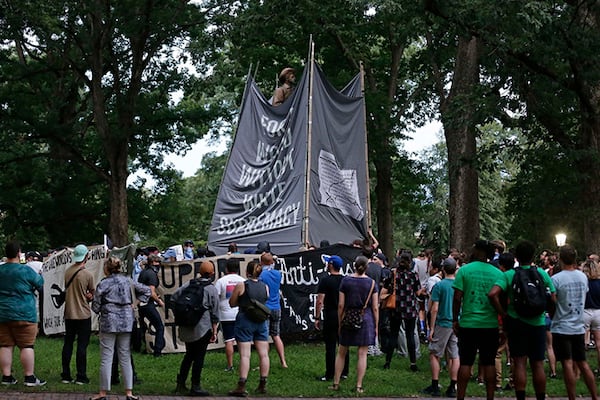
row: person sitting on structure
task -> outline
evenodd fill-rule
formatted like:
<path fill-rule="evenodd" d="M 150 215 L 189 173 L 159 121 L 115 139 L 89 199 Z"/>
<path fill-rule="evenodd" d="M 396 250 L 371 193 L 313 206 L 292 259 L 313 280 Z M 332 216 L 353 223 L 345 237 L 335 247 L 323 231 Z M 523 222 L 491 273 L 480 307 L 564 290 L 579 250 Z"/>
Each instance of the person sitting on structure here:
<path fill-rule="evenodd" d="M 277 106 L 281 105 L 292 93 L 294 88 L 295 80 L 295 69 L 288 67 L 282 70 L 279 75 L 279 81 L 280 85 L 273 94 L 272 105 Z"/>

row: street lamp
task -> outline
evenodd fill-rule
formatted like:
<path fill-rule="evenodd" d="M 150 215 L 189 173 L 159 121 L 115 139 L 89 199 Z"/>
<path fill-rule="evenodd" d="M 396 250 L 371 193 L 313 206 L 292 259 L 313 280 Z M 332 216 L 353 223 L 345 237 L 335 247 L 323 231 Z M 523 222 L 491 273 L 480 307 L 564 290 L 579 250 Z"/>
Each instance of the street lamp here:
<path fill-rule="evenodd" d="M 559 248 L 565 245 L 566 243 L 566 234 L 562 233 L 559 233 L 555 235 L 555 237 L 556 243 Z"/>

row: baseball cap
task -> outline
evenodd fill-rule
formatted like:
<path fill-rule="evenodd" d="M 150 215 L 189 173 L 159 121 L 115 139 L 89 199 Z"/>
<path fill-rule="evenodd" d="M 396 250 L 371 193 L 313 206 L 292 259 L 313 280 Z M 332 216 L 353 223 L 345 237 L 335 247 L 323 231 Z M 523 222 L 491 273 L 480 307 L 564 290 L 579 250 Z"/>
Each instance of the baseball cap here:
<path fill-rule="evenodd" d="M 341 257 L 340 257 L 336 255 L 331 255 L 333 256 L 325 256 L 324 259 L 327 264 L 331 262 L 336 269 L 338 270 L 342 268 L 344 263 Z"/>
<path fill-rule="evenodd" d="M 73 261 L 75 262 L 79 262 L 83 261 L 88 252 L 88 248 L 84 245 L 80 244 L 75 247 L 75 248 L 73 252 Z"/>
<path fill-rule="evenodd" d="M 382 253 L 378 253 L 374 256 L 379 259 L 385 263 L 387 263 L 387 257 Z"/>
<path fill-rule="evenodd" d="M 456 260 L 454 259 L 455 258 L 449 257 L 445 259 L 444 260 L 442 264 L 442 268 L 444 266 L 456 266 Z"/>

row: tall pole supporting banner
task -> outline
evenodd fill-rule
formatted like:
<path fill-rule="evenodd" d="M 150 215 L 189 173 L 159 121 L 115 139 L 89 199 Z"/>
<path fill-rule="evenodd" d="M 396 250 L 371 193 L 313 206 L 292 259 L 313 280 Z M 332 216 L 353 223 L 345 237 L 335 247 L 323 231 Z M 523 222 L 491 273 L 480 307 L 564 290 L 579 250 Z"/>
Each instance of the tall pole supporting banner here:
<path fill-rule="evenodd" d="M 360 78 L 361 92 L 363 99 L 363 112 L 364 130 L 365 156 L 366 190 L 366 210 L 367 216 L 366 220 L 367 224 L 367 229 L 371 229 L 372 223 L 371 211 L 370 190 L 369 162 L 368 151 L 368 136 L 367 132 L 366 111 L 366 98 L 365 94 L 364 73 L 364 66 L 362 60 L 360 63 Z"/>
<path fill-rule="evenodd" d="M 308 118 L 307 119 L 307 135 L 306 144 L 307 152 L 305 174 L 305 202 L 302 233 L 302 246 L 308 247 L 309 235 L 309 216 L 310 194 L 311 160 L 312 115 L 313 86 L 314 66 L 314 43 L 310 35 L 309 52 L 309 83 L 308 81 L 309 89 L 307 111 Z"/>

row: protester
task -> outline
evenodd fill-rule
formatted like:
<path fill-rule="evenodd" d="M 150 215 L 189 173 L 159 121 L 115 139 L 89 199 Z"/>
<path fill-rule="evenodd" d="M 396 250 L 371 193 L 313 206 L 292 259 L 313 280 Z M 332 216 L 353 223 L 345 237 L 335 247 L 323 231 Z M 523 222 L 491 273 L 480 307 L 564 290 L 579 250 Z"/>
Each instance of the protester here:
<path fill-rule="evenodd" d="M 92 304 L 92 310 L 99 315 L 100 367 L 100 390 L 98 396 L 89 399 L 92 400 L 106 400 L 107 393 L 111 388 L 111 378 L 113 354 L 116 346 L 123 375 L 126 399 L 135 400 L 139 398 L 133 395 L 133 374 L 131 364 L 130 342 L 134 319 L 133 301 L 133 291 L 138 299 L 143 302 L 147 302 L 152 292 L 148 286 L 135 282 L 131 279 L 121 274 L 121 260 L 115 257 L 109 257 L 104 264 L 104 270 L 105 278 L 99 282 L 94 293 L 94 298 Z"/>
<path fill-rule="evenodd" d="M 36 272 L 36 273 L 41 274 L 42 272 L 43 258 L 41 254 L 37 251 L 29 251 L 26 255 L 26 264 Z"/>
<path fill-rule="evenodd" d="M 259 279 L 265 283 L 269 288 L 269 298 L 266 304 L 271 311 L 269 327 L 269 334 L 272 339 L 280 360 L 280 363 L 283 368 L 288 368 L 285 356 L 285 351 L 283 342 L 280 336 L 281 310 L 280 299 L 281 272 L 274 268 L 275 264 L 273 255 L 265 249 L 260 258 L 262 272 Z"/>
<path fill-rule="evenodd" d="M 587 291 L 584 312 L 584 325 L 587 333 L 589 331 L 593 337 L 597 354 L 597 359 L 600 364 L 600 265 L 593 258 L 588 258 L 584 264 L 582 270 L 588 279 L 589 292 Z M 585 348 L 590 348 L 591 338 Z"/>
<path fill-rule="evenodd" d="M 459 366 L 457 338 L 452 329 L 453 314 L 452 313 L 452 305 L 454 293 L 453 285 L 455 277 L 456 267 L 456 261 L 452 258 L 448 258 L 441 263 L 445 277 L 438 283 L 433 288 L 431 295 L 429 346 L 431 374 L 432 378 L 431 385 L 424 389 L 421 393 L 436 397 L 441 396 L 441 391 L 439 385 L 439 376 L 441 368 L 441 358 L 447 355 L 449 365 L 450 379 L 450 383 L 445 393 L 446 397 L 456 397 L 456 385 Z"/>
<path fill-rule="evenodd" d="M 317 298 L 315 310 L 315 329 L 321 330 L 325 344 L 325 375 L 317 378 L 322 381 L 329 381 L 334 378 L 335 368 L 336 350 L 339 340 L 339 326 L 338 315 L 339 289 L 343 276 L 340 271 L 344 264 L 342 258 L 336 255 L 325 257 L 328 274 L 322 277 L 319 281 L 317 292 Z M 345 363 L 342 371 L 342 375 L 347 377 L 349 365 L 349 354 L 346 353 Z M 321 324 L 321 315 L 323 316 L 322 325 Z"/>
<path fill-rule="evenodd" d="M 261 322 L 253 321 L 246 314 L 245 308 L 252 298 L 264 305 L 269 297 L 269 288 L 264 282 L 257 280 L 262 271 L 262 265 L 254 262 L 248 262 L 246 272 L 247 280 L 236 285 L 229 302 L 231 307 L 239 307 L 239 311 L 236 317 L 235 328 L 235 335 L 240 355 L 239 380 L 236 388 L 227 393 L 232 396 L 247 397 L 246 385 L 250 366 L 251 347 L 253 342 L 259 357 L 260 382 L 256 392 L 260 394 L 266 393 L 266 385 L 270 366 L 268 336 L 268 320 Z"/>
<path fill-rule="evenodd" d="M 12 368 L 13 350 L 15 345 L 20 349 L 20 359 L 23 369 L 25 386 L 41 386 L 46 384 L 45 380 L 37 378 L 34 374 L 34 367 L 35 359 L 34 346 L 38 330 L 38 319 L 36 305 L 35 291 L 40 291 L 43 286 L 43 279 L 41 275 L 34 272 L 30 267 L 20 264 L 21 254 L 20 244 L 15 241 L 9 241 L 5 247 L 6 262 L 0 266 L 0 319 L 0 367 L 2 371 L 2 385 L 15 385 L 18 381 L 12 374 Z"/>
<path fill-rule="evenodd" d="M 487 296 L 493 285 L 504 275 L 499 269 L 488 263 L 494 254 L 494 249 L 488 241 L 478 240 L 473 246 L 471 258 L 471 262 L 461 267 L 457 272 L 453 286 L 454 290 L 453 307 L 453 329 L 458 338 L 460 365 L 457 386 L 457 400 L 465 399 L 466 390 L 477 352 L 479 351 L 479 363 L 483 370 L 486 387 L 487 399 L 493 399 L 495 390 L 495 357 L 499 341 L 498 320 L 498 315 Z"/>
<path fill-rule="evenodd" d="M 511 360 L 510 350 L 508 345 L 508 341 L 503 329 L 503 319 L 502 315 L 498 315 L 500 327 L 499 325 L 500 340 L 495 359 L 496 379 L 496 391 L 505 390 L 514 390 L 513 364 Z M 503 273 L 515 267 L 515 259 L 512 253 L 508 252 L 504 252 L 499 255 L 497 262 L 499 268 Z M 509 371 L 508 381 L 504 387 L 502 386 L 503 380 L 503 354 L 506 353 L 507 364 Z M 549 324 L 546 322 L 547 337 L 549 330 Z M 549 356 L 549 364 L 552 369 L 552 362 Z M 549 354 L 551 349 L 547 347 Z M 500 298 L 504 299 L 504 295 Z"/>
<path fill-rule="evenodd" d="M 199 273 L 200 275 L 199 282 L 204 291 L 202 299 L 202 307 L 206 310 L 198 322 L 195 326 L 179 326 L 179 339 L 185 343 L 186 348 L 186 352 L 182 360 L 177 378 L 177 384 L 176 393 L 182 393 L 187 392 L 185 384 L 191 367 L 191 387 L 189 393 L 190 396 L 210 396 L 209 392 L 203 389 L 200 384 L 202 371 L 205 357 L 209 343 L 215 343 L 217 336 L 217 328 L 219 320 L 219 304 L 217 290 L 211 283 L 215 275 L 215 269 L 213 263 L 209 261 L 203 261 L 200 266 Z M 172 295 L 171 301 L 176 302 L 183 292 L 190 284 L 189 282 L 182 286 Z"/>
<path fill-rule="evenodd" d="M 512 286 L 515 281 L 517 274 L 537 273 L 542 280 L 545 288 L 544 293 L 550 293 L 552 305 L 555 301 L 555 289 L 549 276 L 544 270 L 531 265 L 535 254 L 535 245 L 527 240 L 518 244 L 515 249 L 515 256 L 519 264 L 520 271 L 514 268 L 506 271 L 495 283 L 488 295 L 497 312 L 503 317 L 503 327 L 508 339 L 508 344 L 512 358 L 515 390 L 517 400 L 525 400 L 526 395 L 525 391 L 527 382 L 527 359 L 531 368 L 533 384 L 537 400 L 544 400 L 546 396 L 546 379 L 544 367 L 546 337 L 545 318 L 545 309 L 541 309 L 534 315 L 523 315 L 515 308 L 516 294 Z M 507 306 L 501 299 L 503 294 L 507 295 L 508 302 Z M 529 271 L 532 267 L 535 270 Z"/>
<path fill-rule="evenodd" d="M 65 270 L 64 278 L 66 295 L 64 308 L 65 330 L 64 342 L 62 350 L 62 368 L 61 379 L 63 383 L 72 383 L 73 379 L 70 372 L 70 364 L 75 340 L 77 340 L 76 359 L 76 376 L 75 383 L 81 385 L 89 383 L 87 375 L 87 349 L 91 334 L 91 310 L 90 303 L 93 299 L 95 288 L 94 276 L 85 267 L 88 257 L 88 250 L 85 245 L 80 244 L 75 247 L 72 259 L 75 263 Z"/>
<path fill-rule="evenodd" d="M 375 281 L 379 288 L 381 288 L 382 281 L 382 277 L 385 266 L 387 259 L 385 255 L 381 252 L 376 251 L 371 247 L 367 247 L 364 255 L 370 258 L 367 268 L 366 275 Z M 376 344 L 369 346 L 368 353 L 366 353 L 370 356 L 378 356 L 383 355 L 379 345 L 380 341 L 378 337 L 376 337 Z"/>
<path fill-rule="evenodd" d="M 161 356 L 161 352 L 165 346 L 164 331 L 164 323 L 156 307 L 164 307 L 164 303 L 157 291 L 159 284 L 158 272 L 160 271 L 161 265 L 160 257 L 156 255 L 150 255 L 148 258 L 148 263 L 146 267 L 139 276 L 138 282 L 148 286 L 151 290 L 151 298 L 146 302 L 141 302 L 138 309 L 140 320 L 147 319 L 150 324 L 154 329 L 154 336 L 153 355 L 157 357 Z M 142 321 L 142 335 L 144 335 L 146 330 L 146 324 Z"/>
<path fill-rule="evenodd" d="M 184 260 L 192 260 L 196 258 L 196 256 L 194 252 L 194 244 L 192 240 L 186 240 L 184 243 L 183 249 L 184 255 Z"/>
<path fill-rule="evenodd" d="M 354 273 L 343 278 L 339 288 L 338 320 L 343 322 L 343 315 L 351 309 L 363 309 L 363 322 L 358 330 L 347 329 L 342 325 L 340 329 L 339 347 L 335 365 L 335 372 L 333 384 L 329 388 L 337 391 L 340 387 L 340 381 L 345 364 L 346 355 L 350 346 L 358 346 L 356 393 L 360 394 L 364 392 L 363 379 L 366 371 L 368 346 L 374 344 L 378 329 L 378 294 L 379 290 L 375 281 L 368 277 L 366 273 L 368 258 L 363 256 L 358 256 L 354 263 Z"/>
<path fill-rule="evenodd" d="M 235 321 L 238 311 L 238 307 L 230 307 L 229 300 L 234 290 L 238 283 L 243 282 L 245 279 L 239 275 L 240 269 L 240 264 L 238 259 L 232 258 L 227 260 L 226 265 L 226 275 L 217 280 L 215 284 L 219 300 L 219 316 L 225 348 L 225 352 L 227 364 L 225 371 L 229 372 L 233 371 L 233 360 L 235 337 Z"/>
<path fill-rule="evenodd" d="M 409 253 L 403 253 L 395 259 L 395 279 L 390 281 L 390 285 L 383 288 L 382 293 L 382 297 L 389 293 L 395 292 L 396 296 L 396 304 L 395 308 L 387 312 L 389 320 L 389 328 L 382 332 L 382 336 L 386 336 L 384 351 L 386 355 L 386 361 L 384 365 L 384 369 L 389 369 L 392 360 L 393 352 L 397 345 L 397 340 L 401 324 L 404 326 L 408 354 L 410 361 L 410 369 L 414 372 L 419 371 L 416 362 L 417 346 L 414 335 L 419 309 L 417 297 L 424 292 L 417 275 L 411 268 L 411 257 Z"/>
<path fill-rule="evenodd" d="M 584 337 L 585 332 L 584 321 L 584 309 L 586 294 L 588 290 L 588 280 L 584 273 L 577 269 L 577 254 L 574 248 L 568 244 L 561 247 L 559 251 L 559 257 L 562 267 L 561 271 L 552 275 L 552 281 L 556 289 L 556 309 L 552 319 L 551 329 L 555 354 L 563 367 L 563 377 L 569 400 L 576 400 L 576 379 L 574 369 L 576 364 L 593 400 L 598 398 L 594 375 L 586 360 Z"/>

